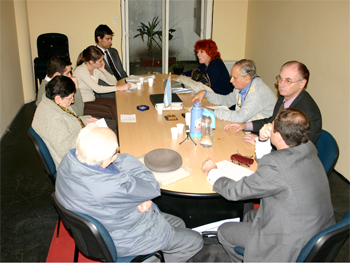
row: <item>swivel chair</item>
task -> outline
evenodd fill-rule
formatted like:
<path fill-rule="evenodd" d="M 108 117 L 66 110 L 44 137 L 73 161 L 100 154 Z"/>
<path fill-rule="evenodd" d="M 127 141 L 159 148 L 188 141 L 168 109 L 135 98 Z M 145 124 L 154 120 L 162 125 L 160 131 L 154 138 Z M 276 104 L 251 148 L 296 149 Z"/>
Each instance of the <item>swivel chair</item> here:
<path fill-rule="evenodd" d="M 68 39 L 66 35 L 58 33 L 47 33 L 39 35 L 37 39 L 37 43 L 38 57 L 34 59 L 34 73 L 35 77 L 36 93 L 38 90 L 38 80 L 40 84 L 43 78 L 44 79 L 47 72 L 47 63 L 49 59 L 53 56 L 58 55 L 69 57 Z"/>
<path fill-rule="evenodd" d="M 329 177 L 333 170 L 338 159 L 339 155 L 339 149 L 336 141 L 332 135 L 328 132 L 324 130 L 323 129 L 317 143 L 318 156 L 322 163 L 326 172 L 327 176 Z"/>
<path fill-rule="evenodd" d="M 145 260 L 153 255 L 160 259 L 161 262 L 164 262 L 163 252 L 159 251 L 146 255 L 138 256 L 118 257 L 115 245 L 109 233 L 103 225 L 99 221 L 88 215 L 77 212 L 70 211 L 64 208 L 58 201 L 54 192 L 52 196 L 53 203 L 55 207 L 60 215 L 65 226 L 68 226 L 76 244 L 74 258 L 74 262 L 77 262 L 78 258 L 78 251 L 88 257 L 110 262 L 140 262 Z"/>
<path fill-rule="evenodd" d="M 350 210 L 348 210 L 339 222 L 327 228 L 313 236 L 303 248 L 299 254 L 296 262 L 333 262 L 335 258 L 339 252 L 341 248 L 348 238 L 350 233 Z M 244 248 L 238 246 L 233 249 L 237 253 L 244 256 Z"/>

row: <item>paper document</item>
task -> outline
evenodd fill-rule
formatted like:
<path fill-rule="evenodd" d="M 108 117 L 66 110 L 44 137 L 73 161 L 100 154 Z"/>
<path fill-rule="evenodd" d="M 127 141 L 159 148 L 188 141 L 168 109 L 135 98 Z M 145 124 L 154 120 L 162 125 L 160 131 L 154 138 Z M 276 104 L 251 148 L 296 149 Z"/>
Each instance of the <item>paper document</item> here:
<path fill-rule="evenodd" d="M 108 128 L 107 124 L 104 118 L 102 118 L 98 120 L 94 123 L 98 126 L 101 127 L 107 127 Z"/>
<path fill-rule="evenodd" d="M 217 166 L 219 171 L 221 171 L 224 175 L 224 176 L 229 178 L 235 181 L 239 181 L 243 177 L 251 175 L 254 172 L 246 168 L 235 164 L 229 161 L 226 160 L 216 163 Z"/>
<path fill-rule="evenodd" d="M 121 122 L 124 123 L 135 123 L 136 121 L 136 114 L 122 114 L 120 115 L 121 119 Z"/>
<path fill-rule="evenodd" d="M 191 229 L 200 233 L 204 232 L 205 231 L 217 231 L 218 227 L 224 223 L 229 222 L 240 222 L 240 218 L 239 217 L 237 218 L 227 219 L 211 223 L 194 228 Z"/>
<path fill-rule="evenodd" d="M 180 103 L 171 103 L 172 107 L 172 110 L 179 110 L 183 109 L 183 106 L 182 102 Z M 164 103 L 157 103 L 155 106 L 156 110 L 158 107 L 158 105 L 160 105 L 164 107 Z M 163 108 L 163 110 L 170 110 L 170 105 L 169 107 Z"/>

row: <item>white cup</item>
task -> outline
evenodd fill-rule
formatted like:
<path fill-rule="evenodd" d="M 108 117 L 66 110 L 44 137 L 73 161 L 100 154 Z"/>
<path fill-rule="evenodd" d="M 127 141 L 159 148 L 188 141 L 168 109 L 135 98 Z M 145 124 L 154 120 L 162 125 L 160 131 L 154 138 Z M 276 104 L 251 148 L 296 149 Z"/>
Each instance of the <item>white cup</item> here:
<path fill-rule="evenodd" d="M 139 77 L 140 83 L 143 84 L 144 80 L 144 78 L 143 77 Z"/>
<path fill-rule="evenodd" d="M 135 84 L 137 84 L 137 89 L 140 90 L 141 89 L 141 85 L 143 85 L 139 82 Z"/>
<path fill-rule="evenodd" d="M 191 112 L 186 112 L 185 115 L 185 119 L 186 125 L 190 126 L 191 120 Z"/>
<path fill-rule="evenodd" d="M 153 86 L 154 79 L 152 78 L 148 78 L 148 82 L 149 86 Z"/>
<path fill-rule="evenodd" d="M 158 114 L 162 114 L 164 106 L 165 105 L 159 104 L 157 106 L 157 110 Z"/>
<path fill-rule="evenodd" d="M 183 123 L 178 123 L 177 126 L 179 135 L 180 134 L 182 134 L 183 133 L 184 125 Z"/>
<path fill-rule="evenodd" d="M 171 130 L 172 135 L 172 139 L 177 139 L 178 137 L 178 128 L 176 127 L 172 127 Z"/>

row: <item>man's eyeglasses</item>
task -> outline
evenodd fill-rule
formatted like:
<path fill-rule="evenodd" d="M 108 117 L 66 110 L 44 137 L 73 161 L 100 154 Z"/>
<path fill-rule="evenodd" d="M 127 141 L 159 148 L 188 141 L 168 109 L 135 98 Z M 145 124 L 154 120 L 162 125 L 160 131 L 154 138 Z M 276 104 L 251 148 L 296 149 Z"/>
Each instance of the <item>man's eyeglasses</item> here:
<path fill-rule="evenodd" d="M 292 86 L 290 85 L 296 82 L 301 81 L 301 80 L 292 81 L 292 80 L 288 78 L 284 79 L 280 76 L 278 76 L 280 75 L 276 76 L 276 79 L 278 83 L 284 82 L 287 86 Z"/>

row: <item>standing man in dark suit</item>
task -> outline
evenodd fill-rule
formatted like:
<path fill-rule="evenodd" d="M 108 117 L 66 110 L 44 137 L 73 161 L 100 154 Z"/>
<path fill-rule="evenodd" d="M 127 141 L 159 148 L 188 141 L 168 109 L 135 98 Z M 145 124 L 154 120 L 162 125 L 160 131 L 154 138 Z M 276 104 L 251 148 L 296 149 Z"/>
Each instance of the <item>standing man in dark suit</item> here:
<path fill-rule="evenodd" d="M 204 173 L 208 175 L 207 179 L 213 186 L 213 190 L 229 200 L 234 201 L 261 198 L 259 209 L 249 211 L 244 218 L 244 222 L 236 223 L 227 223 L 220 226 L 218 230 L 218 237 L 220 242 L 229 255 L 232 261 L 259 262 L 295 262 L 301 250 L 314 235 L 335 223 L 329 188 L 328 179 L 322 164 L 317 156 L 317 151 L 312 142 L 308 140 L 310 132 L 310 121 L 302 111 L 294 108 L 282 109 L 273 122 L 266 124 L 260 131 L 259 136 L 256 140 L 256 154 L 259 165 L 255 173 L 236 181 L 226 177 L 216 166 L 214 162 L 210 159 L 204 162 L 202 169 Z M 235 246 L 245 247 L 244 258 L 234 251 Z M 278 149 L 271 152 L 271 143 Z"/>
<path fill-rule="evenodd" d="M 297 61 L 290 61 L 282 65 L 280 73 L 276 78 L 278 83 L 278 88 L 280 95 L 274 108 L 273 115 L 269 118 L 243 123 L 234 123 L 226 125 L 223 130 L 227 130 L 233 128 L 237 132 L 242 130 L 251 131 L 254 133 L 258 133 L 263 126 L 268 123 L 272 123 L 281 109 L 291 107 L 296 108 L 304 112 L 309 119 L 311 123 L 310 140 L 316 145 L 322 130 L 322 120 L 321 113 L 316 103 L 307 91 L 305 91 L 309 78 L 310 73 L 306 66 L 302 63 Z M 258 136 L 254 134 L 248 134 L 244 136 L 242 140 L 255 144 L 255 138 Z"/>
<path fill-rule="evenodd" d="M 95 30 L 95 41 L 98 48 L 100 48 L 104 55 L 105 65 L 105 69 L 111 74 L 115 76 L 117 80 L 127 77 L 127 73 L 124 71 L 119 55 L 118 51 L 114 48 L 112 48 L 112 39 L 114 34 L 112 30 L 106 25 L 100 24 Z M 95 95 L 96 98 L 115 98 L 115 92 L 110 93 L 106 93 L 101 95 Z M 98 83 L 100 85 L 108 86 L 108 84 L 101 80 L 99 80 Z"/>

